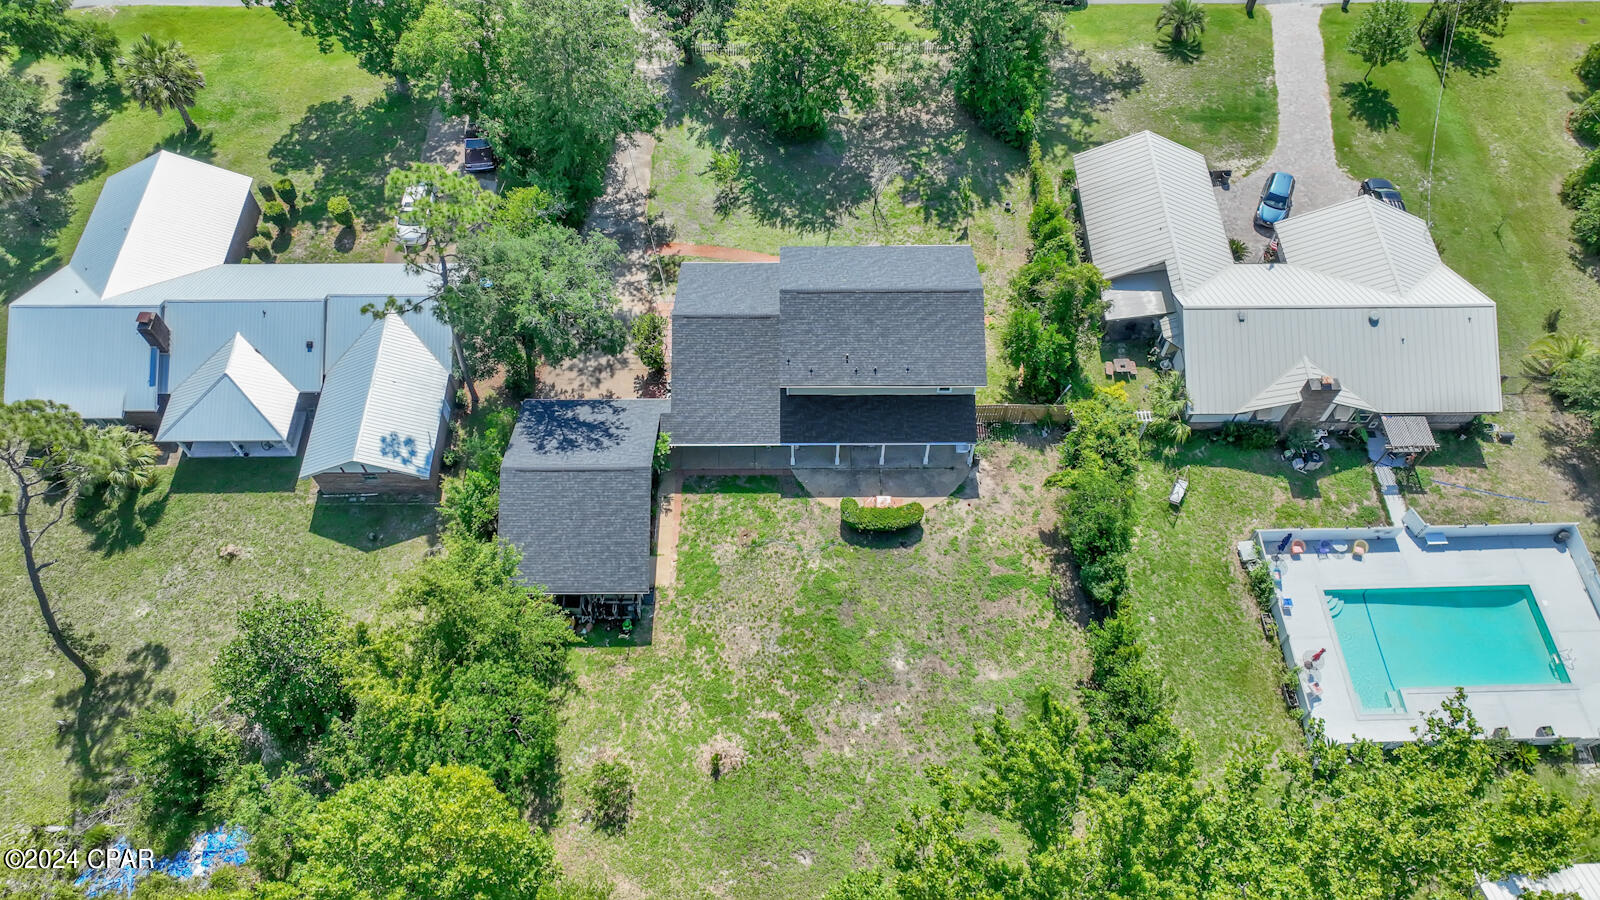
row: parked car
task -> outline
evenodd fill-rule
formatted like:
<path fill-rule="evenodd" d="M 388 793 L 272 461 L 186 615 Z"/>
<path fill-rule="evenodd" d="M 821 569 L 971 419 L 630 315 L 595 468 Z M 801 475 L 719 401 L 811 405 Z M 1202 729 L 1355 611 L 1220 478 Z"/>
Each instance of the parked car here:
<path fill-rule="evenodd" d="M 427 241 L 428 231 L 413 214 L 417 204 L 421 199 L 431 195 L 431 187 L 425 183 L 409 186 L 403 193 L 395 219 L 397 242 L 408 247 L 420 246 Z"/>
<path fill-rule="evenodd" d="M 1380 178 L 1370 178 L 1360 183 L 1359 194 L 1373 196 L 1403 211 L 1406 209 L 1400 192 L 1394 184 L 1386 179 Z"/>
<path fill-rule="evenodd" d="M 464 141 L 463 170 L 467 172 L 488 172 L 497 169 L 498 161 L 488 141 L 482 137 L 477 129 L 469 126 L 465 133 Z"/>
<path fill-rule="evenodd" d="M 1284 172 L 1274 172 L 1266 181 L 1255 216 L 1255 224 L 1262 227 L 1271 228 L 1289 216 L 1292 205 L 1292 198 L 1295 182 L 1294 176 Z"/>

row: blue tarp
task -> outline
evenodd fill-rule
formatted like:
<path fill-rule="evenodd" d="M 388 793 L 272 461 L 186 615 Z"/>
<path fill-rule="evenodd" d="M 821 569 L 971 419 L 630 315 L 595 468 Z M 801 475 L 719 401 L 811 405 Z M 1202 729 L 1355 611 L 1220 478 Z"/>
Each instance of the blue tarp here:
<path fill-rule="evenodd" d="M 224 826 L 197 836 L 190 844 L 190 849 L 156 861 L 150 869 L 140 869 L 130 864 L 117 868 L 85 869 L 75 881 L 89 898 L 131 895 L 138 880 L 159 871 L 179 880 L 190 879 L 224 865 L 242 865 L 249 860 L 245 848 L 250 836 L 241 828 Z M 125 840 L 119 839 L 114 846 L 127 859 L 129 846 Z"/>

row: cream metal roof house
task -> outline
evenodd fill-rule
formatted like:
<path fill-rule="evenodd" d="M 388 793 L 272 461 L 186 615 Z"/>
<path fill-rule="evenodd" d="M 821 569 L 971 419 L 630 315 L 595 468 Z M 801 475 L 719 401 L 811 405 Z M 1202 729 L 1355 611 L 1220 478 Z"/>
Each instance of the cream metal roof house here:
<path fill-rule="evenodd" d="M 401 326 L 426 351 L 416 388 L 430 390 L 431 415 L 446 401 L 446 387 L 434 375 L 451 368 L 451 333 L 428 306 L 434 277 L 399 264 L 241 264 L 247 240 L 254 235 L 258 214 L 250 177 L 162 151 L 108 178 L 70 263 L 12 302 L 7 340 L 5 400 L 46 399 L 62 402 L 89 419 L 124 422 L 156 431 L 159 440 L 177 442 L 186 452 L 257 453 L 269 442 L 275 455 L 293 455 L 298 449 L 298 424 L 311 410 L 338 362 L 374 323 L 364 308 L 392 297 L 416 302 Z"/>
<path fill-rule="evenodd" d="M 1141 132 L 1075 156 L 1089 255 L 1119 291 L 1148 293 L 1158 287 L 1175 301 L 1161 324 L 1165 350 L 1185 376 L 1192 422 L 1198 425 L 1235 421 L 1350 423 L 1378 414 L 1416 414 L 1450 425 L 1501 409 L 1495 303 L 1443 263 L 1422 220 L 1368 196 L 1289 218 L 1277 227 L 1282 261 L 1270 264 L 1233 264 L 1203 157 L 1153 133 Z M 1152 317 L 1166 313 L 1151 301 Z"/>

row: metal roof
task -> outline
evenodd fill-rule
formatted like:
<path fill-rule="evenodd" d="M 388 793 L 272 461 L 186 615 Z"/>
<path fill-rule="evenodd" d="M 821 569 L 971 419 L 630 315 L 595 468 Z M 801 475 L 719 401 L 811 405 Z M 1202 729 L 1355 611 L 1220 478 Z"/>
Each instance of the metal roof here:
<path fill-rule="evenodd" d="M 239 332 L 301 392 L 319 392 L 323 377 L 324 302 L 320 300 L 236 301 L 176 301 L 165 304 L 161 313 L 171 331 L 170 380 L 174 385 L 183 381 L 203 363 L 218 345 Z"/>
<path fill-rule="evenodd" d="M 163 150 L 107 178 L 68 267 L 98 296 L 115 296 L 227 261 L 240 219 L 251 200 L 252 178 L 169 152 Z"/>
<path fill-rule="evenodd" d="M 328 297 L 326 307 L 325 334 L 323 358 L 325 370 L 331 371 L 342 355 L 371 325 L 373 320 L 370 314 L 361 311 L 363 306 L 374 302 L 381 306 L 385 297 L 372 295 L 341 295 Z M 419 308 L 399 317 L 431 353 L 440 366 L 448 372 L 453 370 L 452 335 L 450 328 L 434 314 L 432 302 L 424 300 Z"/>
<path fill-rule="evenodd" d="M 158 353 L 136 332 L 137 307 L 42 307 L 13 305 L 9 311 L 7 350 L 5 361 L 4 400 L 10 402 L 25 399 L 46 399 L 65 404 L 89 419 L 121 419 L 127 411 L 155 411 L 160 377 Z"/>
<path fill-rule="evenodd" d="M 1425 417 L 1417 416 L 1394 416 L 1386 415 L 1381 417 L 1381 423 L 1386 439 L 1388 448 L 1397 452 L 1416 452 L 1435 449 L 1439 446 Z"/>
<path fill-rule="evenodd" d="M 784 292 L 870 292 L 981 291 L 983 286 L 971 247 L 963 245 L 897 245 L 879 246 L 786 247 L 780 250 L 778 289 Z"/>
<path fill-rule="evenodd" d="M 287 440 L 300 392 L 240 334 L 234 334 L 172 392 L 156 440 L 164 442 L 217 441 L 278 441 Z"/>
<path fill-rule="evenodd" d="M 1184 310 L 1200 308 L 1378 308 L 1438 306 L 1493 308 L 1493 302 L 1462 279 L 1443 267 L 1419 282 L 1411 294 L 1399 295 L 1382 291 L 1297 264 L 1237 264 L 1218 273 L 1198 288 L 1178 295 Z"/>
<path fill-rule="evenodd" d="M 1090 258 L 1106 277 L 1111 278 L 1164 266 L 1174 289 L 1180 293 L 1194 288 L 1233 262 L 1206 161 L 1199 153 L 1146 130 L 1080 153 L 1073 157 Z"/>
<path fill-rule="evenodd" d="M 447 414 L 449 374 L 400 316 L 392 315 L 370 322 L 368 328 L 337 360 L 324 383 L 300 473 L 302 478 L 355 463 L 427 479 L 431 477 L 441 422 Z"/>
<path fill-rule="evenodd" d="M 1425 221 L 1371 196 L 1363 196 L 1287 219 L 1275 227 L 1285 261 L 1393 294 L 1405 294 L 1442 263 Z"/>
<path fill-rule="evenodd" d="M 1513 900 L 1535 891 L 1576 894 L 1580 900 L 1600 900 L 1600 863 L 1582 863 L 1538 879 L 1531 879 L 1524 876 L 1515 876 L 1495 882 L 1481 882 L 1480 888 L 1485 900 Z"/>
<path fill-rule="evenodd" d="M 1159 317 L 1170 312 L 1163 292 L 1158 290 L 1122 290 L 1115 289 L 1105 291 L 1102 298 L 1107 305 L 1103 320 L 1108 322 Z"/>
<path fill-rule="evenodd" d="M 1455 307 L 1399 306 L 1382 309 L 1375 317 L 1365 306 L 1307 307 L 1191 308 L 1186 305 L 1182 313 L 1184 375 L 1194 414 L 1234 414 L 1260 408 L 1251 404 L 1298 367 L 1336 378 L 1351 397 L 1364 398 L 1374 412 L 1431 414 L 1496 412 L 1501 408 L 1496 321 L 1494 306 Z"/>
<path fill-rule="evenodd" d="M 737 263 L 687 262 L 681 266 L 673 308 L 673 316 L 713 317 L 776 316 L 779 312 L 778 277 L 780 264 L 768 262 L 758 263 Z"/>
<path fill-rule="evenodd" d="M 522 552 L 521 573 L 527 583 L 541 585 L 554 594 L 645 593 L 653 582 L 653 560 L 650 551 L 652 462 L 660 418 L 671 406 L 666 400 L 531 400 L 524 403 L 501 469 L 499 534 Z"/>

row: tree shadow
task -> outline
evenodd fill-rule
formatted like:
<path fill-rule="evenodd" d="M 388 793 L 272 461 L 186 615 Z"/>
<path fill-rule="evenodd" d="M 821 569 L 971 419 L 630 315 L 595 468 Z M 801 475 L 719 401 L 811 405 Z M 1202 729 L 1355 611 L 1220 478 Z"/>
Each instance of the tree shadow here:
<path fill-rule="evenodd" d="M 841 521 L 839 525 L 839 536 L 841 541 L 853 547 L 876 550 L 890 550 L 910 548 L 921 542 L 925 534 L 923 526 L 920 524 L 894 532 L 868 532 L 858 531 Z"/>
<path fill-rule="evenodd" d="M 333 244 L 336 251 L 343 254 L 351 252 L 354 248 L 357 238 L 357 230 L 351 226 L 342 226 L 340 230 L 335 236 Z"/>
<path fill-rule="evenodd" d="M 314 507 L 309 529 L 311 533 L 361 551 L 372 551 L 426 536 L 430 547 L 438 542 L 436 511 L 432 505 L 421 502 L 393 501 L 357 501 L 319 496 Z"/>
<path fill-rule="evenodd" d="M 284 171 L 308 171 L 318 173 L 311 192 L 317 199 L 343 195 L 349 198 L 355 215 L 367 223 L 377 223 L 387 217 L 387 203 L 384 196 L 385 181 L 389 171 L 420 159 L 432 106 L 431 101 L 416 96 L 389 92 L 363 106 L 349 96 L 313 105 L 267 152 L 274 168 Z M 320 218 L 325 212 L 324 201 L 319 199 L 299 211 L 303 218 Z"/>
<path fill-rule="evenodd" d="M 81 686 L 58 695 L 52 703 L 57 710 L 73 713 L 74 718 L 58 720 L 57 747 L 69 750 L 74 780 L 70 791 L 73 801 L 80 805 L 93 805 L 103 800 L 109 788 L 108 777 L 117 762 L 115 732 L 122 723 L 153 703 L 173 703 L 176 694 L 169 688 L 156 689 L 155 678 L 171 664 L 171 653 L 164 644 L 147 642 L 129 653 L 115 669 L 103 673 L 90 691 Z"/>
<path fill-rule="evenodd" d="M 171 134 L 156 143 L 151 149 L 151 153 L 164 150 L 207 162 L 213 162 L 216 157 L 214 134 L 211 130 L 189 130 L 185 128 Z"/>
<path fill-rule="evenodd" d="M 1491 75 L 1500 68 L 1501 58 L 1485 36 L 1471 30 L 1458 28 L 1451 42 L 1449 71 L 1461 71 L 1476 77 Z M 1428 46 L 1425 51 L 1433 65 L 1436 73 L 1440 71 L 1443 49 L 1440 45 Z"/>
<path fill-rule="evenodd" d="M 1107 71 L 1097 71 L 1087 53 L 1068 45 L 1052 59 L 1052 87 L 1044 120 L 1051 137 L 1072 152 L 1087 148 L 1090 132 L 1100 112 L 1122 98 L 1141 90 L 1146 81 L 1143 71 L 1130 60 L 1119 60 Z"/>
<path fill-rule="evenodd" d="M 1339 94 L 1350 106 L 1349 117 L 1362 122 L 1371 131 L 1385 131 L 1399 126 L 1399 110 L 1390 98 L 1390 93 L 1387 89 L 1377 87 L 1369 82 L 1351 81 L 1340 85 Z"/>
<path fill-rule="evenodd" d="M 156 525 L 164 515 L 170 499 L 170 490 L 164 490 L 159 494 L 147 494 L 131 498 L 114 507 L 108 507 L 99 502 L 81 504 L 78 518 L 80 526 L 92 532 L 89 549 L 108 557 L 118 555 L 143 544 L 149 529 Z"/>
<path fill-rule="evenodd" d="M 1174 61 L 1187 64 L 1196 63 L 1204 54 L 1204 50 L 1201 40 L 1197 37 L 1192 36 L 1179 40 L 1165 34 L 1154 42 L 1154 47 L 1158 53 Z"/>
<path fill-rule="evenodd" d="M 186 456 L 179 463 L 172 480 L 171 493 L 267 493 L 294 492 L 298 481 L 299 458 L 243 458 L 201 459 Z"/>

